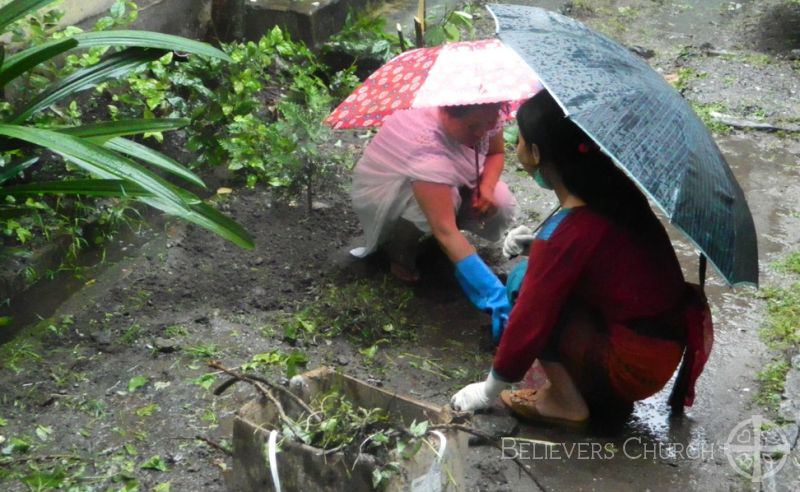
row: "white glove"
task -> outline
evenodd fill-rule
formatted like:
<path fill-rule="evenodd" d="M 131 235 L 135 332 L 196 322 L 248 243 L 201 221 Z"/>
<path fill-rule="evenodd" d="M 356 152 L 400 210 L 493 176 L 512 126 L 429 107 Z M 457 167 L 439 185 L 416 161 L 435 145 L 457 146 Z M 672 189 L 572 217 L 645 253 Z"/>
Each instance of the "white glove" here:
<path fill-rule="evenodd" d="M 523 225 L 510 230 L 509 231 L 503 243 L 503 255 L 508 258 L 512 258 L 519 255 L 525 251 L 525 250 L 535 238 L 531 229 Z"/>
<path fill-rule="evenodd" d="M 462 411 L 473 411 L 488 408 L 498 396 L 502 390 L 508 388 L 510 384 L 495 378 L 491 370 L 487 378 L 484 382 L 469 384 L 456 393 L 451 399 L 451 405 L 455 410 Z"/>

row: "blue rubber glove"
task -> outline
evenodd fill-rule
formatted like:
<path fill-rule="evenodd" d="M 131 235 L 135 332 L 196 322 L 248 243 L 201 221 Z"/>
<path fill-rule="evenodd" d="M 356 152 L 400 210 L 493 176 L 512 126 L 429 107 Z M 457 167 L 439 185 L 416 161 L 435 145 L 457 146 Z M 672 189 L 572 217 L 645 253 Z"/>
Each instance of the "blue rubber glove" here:
<path fill-rule="evenodd" d="M 499 343 L 503 331 L 506 325 L 511 308 L 504 285 L 481 259 L 476 252 L 475 253 L 462 259 L 455 264 L 455 273 L 460 286 L 474 306 L 480 310 L 491 315 L 492 321 L 492 333 L 494 344 Z"/>

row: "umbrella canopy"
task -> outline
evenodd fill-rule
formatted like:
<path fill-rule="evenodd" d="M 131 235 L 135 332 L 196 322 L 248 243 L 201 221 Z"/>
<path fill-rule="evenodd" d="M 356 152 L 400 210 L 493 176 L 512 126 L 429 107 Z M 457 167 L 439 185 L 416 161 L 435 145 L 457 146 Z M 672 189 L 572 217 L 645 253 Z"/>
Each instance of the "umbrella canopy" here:
<path fill-rule="evenodd" d="M 758 284 L 757 244 L 753 220 L 742 191 L 710 133 L 682 96 L 648 65 L 623 46 L 591 30 L 575 20 L 535 7 L 496 4 L 488 7 L 495 19 L 499 38 L 521 56 L 535 72 L 544 86 L 559 103 L 568 117 L 589 135 L 637 184 L 666 214 L 670 221 L 692 240 L 730 284 Z"/>
<path fill-rule="evenodd" d="M 385 117 L 397 110 L 426 107 L 522 101 L 534 95 L 541 87 L 532 69 L 519 56 L 516 52 L 495 39 L 450 43 L 434 47 L 416 49 L 405 52 L 390 60 L 376 71 L 326 118 L 324 122 L 336 129 L 359 128 L 379 126 Z"/>

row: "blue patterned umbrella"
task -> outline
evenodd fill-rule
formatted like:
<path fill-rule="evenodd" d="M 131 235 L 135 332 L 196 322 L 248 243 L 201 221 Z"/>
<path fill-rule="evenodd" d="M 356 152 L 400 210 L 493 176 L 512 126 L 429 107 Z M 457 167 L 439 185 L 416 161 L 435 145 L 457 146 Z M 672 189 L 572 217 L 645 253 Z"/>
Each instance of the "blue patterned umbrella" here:
<path fill-rule="evenodd" d="M 559 103 L 569 118 L 585 131 L 640 187 L 664 211 L 671 222 L 689 237 L 730 284 L 758 284 L 757 246 L 754 223 L 742 191 L 710 133 L 680 94 L 646 63 L 623 46 L 567 17 L 535 7 L 496 4 L 488 7 L 495 19 L 499 38 L 521 56 L 538 75 L 543 85 Z"/>

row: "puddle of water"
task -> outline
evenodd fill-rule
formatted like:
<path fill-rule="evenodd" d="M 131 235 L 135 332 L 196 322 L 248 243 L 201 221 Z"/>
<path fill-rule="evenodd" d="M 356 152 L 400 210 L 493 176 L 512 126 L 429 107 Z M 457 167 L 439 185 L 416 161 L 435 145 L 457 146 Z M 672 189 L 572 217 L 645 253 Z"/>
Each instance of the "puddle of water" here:
<path fill-rule="evenodd" d="M 668 416 L 666 402 L 671 383 L 660 393 L 637 405 L 628 431 L 631 435 L 644 434 L 658 442 L 679 442 L 701 448 L 708 440 L 720 442 L 737 422 L 730 422 L 734 416 L 747 414 L 746 408 L 756 388 L 751 388 L 753 374 L 759 369 L 763 348 L 758 336 L 761 321 L 760 304 L 753 296 L 753 288 L 731 290 L 717 274 L 709 269 L 706 290 L 712 309 L 715 325 L 715 346 L 708 366 L 699 383 L 697 399 L 694 407 L 688 409 L 689 419 L 670 420 Z M 746 136 L 721 137 L 718 142 L 746 195 L 758 232 L 761 279 L 762 286 L 769 278 L 768 263 L 786 252 L 800 241 L 800 220 L 796 203 L 785 198 L 800 195 L 800 168 L 797 156 L 782 148 L 765 150 L 757 147 L 753 139 Z M 671 231 L 675 247 L 688 279 L 697 279 L 697 252 L 689 242 Z"/>

